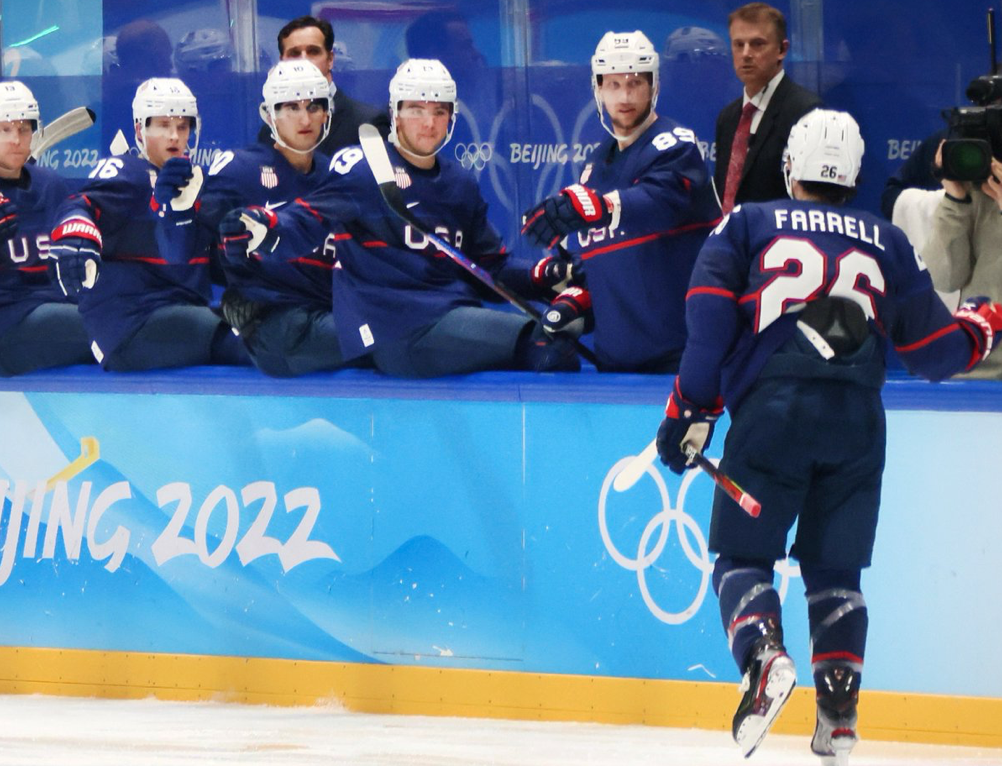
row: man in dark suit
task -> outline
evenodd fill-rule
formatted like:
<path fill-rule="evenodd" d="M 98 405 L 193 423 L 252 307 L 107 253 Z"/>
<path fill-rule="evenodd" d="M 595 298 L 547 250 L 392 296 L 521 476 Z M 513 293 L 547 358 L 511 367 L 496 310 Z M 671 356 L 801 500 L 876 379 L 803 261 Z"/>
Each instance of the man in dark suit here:
<path fill-rule="evenodd" d="M 781 169 L 782 155 L 792 127 L 800 117 L 822 104 L 818 96 L 793 82 L 784 74 L 783 61 L 790 47 L 786 36 L 786 19 L 780 11 L 764 3 L 754 2 L 737 9 L 729 15 L 729 30 L 734 69 L 744 86 L 742 97 L 729 104 L 719 113 L 716 125 L 716 153 L 715 184 L 725 214 L 741 202 L 779 199 L 787 196 Z"/>
<path fill-rule="evenodd" d="M 278 47 L 281 60 L 304 58 L 312 62 L 332 84 L 334 110 L 330 132 L 316 150 L 329 157 L 343 147 L 358 144 L 358 126 L 364 123 L 374 124 L 385 138 L 389 132 L 389 119 L 387 111 L 349 98 L 341 88 L 335 88 L 332 79 L 332 69 L 334 62 L 334 33 L 330 24 L 325 20 L 303 15 L 287 23 L 278 33 Z M 264 126 L 258 136 L 259 142 L 271 144 L 273 140 L 270 129 Z"/>

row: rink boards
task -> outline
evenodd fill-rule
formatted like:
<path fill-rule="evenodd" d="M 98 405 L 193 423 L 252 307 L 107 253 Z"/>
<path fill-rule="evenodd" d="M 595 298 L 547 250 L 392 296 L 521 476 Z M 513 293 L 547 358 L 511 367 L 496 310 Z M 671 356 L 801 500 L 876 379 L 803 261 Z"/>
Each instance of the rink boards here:
<path fill-rule="evenodd" d="M 5 615 L 0 691 L 238 699 L 294 705 L 335 698 L 358 710 L 609 721 L 726 728 L 736 699 L 737 672 L 728 654 L 709 581 L 712 559 L 706 548 L 712 483 L 700 473 L 680 479 L 658 465 L 624 494 L 610 486 L 624 460 L 644 447 L 656 431 L 670 379 L 627 375 L 489 373 L 441 381 L 399 382 L 361 371 L 275 382 L 250 372 L 207 368 L 157 374 L 112 376 L 86 368 L 4 381 L 0 395 L 0 485 L 6 496 L 0 518 L 0 607 Z M 994 482 L 1002 449 L 1002 384 L 892 381 L 887 386 L 889 449 L 874 567 L 863 576 L 871 626 L 864 675 L 864 736 L 1002 746 L 1002 662 L 994 648 L 1002 628 L 1002 587 L 996 551 L 1002 528 Z M 797 566 L 786 562 L 776 568 L 790 647 L 802 684 L 781 726 L 807 731 L 812 716 L 806 614 Z M 720 455 L 724 422 L 707 454 Z"/>

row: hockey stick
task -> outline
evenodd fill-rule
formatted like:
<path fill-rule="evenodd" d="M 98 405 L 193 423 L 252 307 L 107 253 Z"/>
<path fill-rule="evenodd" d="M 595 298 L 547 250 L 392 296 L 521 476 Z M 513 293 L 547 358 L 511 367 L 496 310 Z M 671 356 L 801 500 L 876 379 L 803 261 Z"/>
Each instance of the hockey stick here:
<path fill-rule="evenodd" d="M 369 124 L 359 126 L 359 137 L 362 150 L 384 200 L 392 212 L 410 225 L 443 253 L 473 277 L 542 326 L 542 315 L 528 302 L 492 278 L 490 274 L 432 232 L 408 209 L 395 179 L 395 175 L 387 154 L 383 138 L 375 127 Z M 597 366 L 597 360 L 593 352 L 579 341 L 574 340 L 575 348 L 582 358 Z"/>
<path fill-rule="evenodd" d="M 43 127 L 38 143 L 31 151 L 31 157 L 37 160 L 51 147 L 71 136 L 93 125 L 95 121 L 95 114 L 93 110 L 82 106 L 70 110 Z"/>
<path fill-rule="evenodd" d="M 657 456 L 656 438 L 650 442 L 639 455 L 635 456 L 627 466 L 617 474 L 613 482 L 613 488 L 620 493 L 628 490 L 637 483 Z"/>
<path fill-rule="evenodd" d="M 685 449 L 685 453 L 690 463 L 700 468 L 710 476 L 717 485 L 747 513 L 753 518 L 757 518 L 761 511 L 761 504 L 721 471 L 709 460 L 691 446 L 687 445 Z"/>
<path fill-rule="evenodd" d="M 687 445 L 684 452 L 690 463 L 700 468 L 711 477 L 716 484 L 747 513 L 754 518 L 758 517 L 761 511 L 761 504 L 721 471 L 709 460 L 692 447 Z M 619 492 L 627 491 L 640 479 L 657 456 L 656 440 L 653 441 L 613 479 L 613 488 Z"/>

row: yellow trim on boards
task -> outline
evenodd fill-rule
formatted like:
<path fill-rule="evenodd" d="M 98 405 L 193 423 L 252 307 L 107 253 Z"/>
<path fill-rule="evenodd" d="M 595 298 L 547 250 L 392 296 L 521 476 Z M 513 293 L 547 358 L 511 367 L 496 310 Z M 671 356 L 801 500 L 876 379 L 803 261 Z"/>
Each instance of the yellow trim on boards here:
<path fill-rule="evenodd" d="M 212 700 L 279 705 L 306 705 L 335 702 L 358 712 L 594 722 L 727 730 L 739 696 L 735 684 L 406 666 L 187 655 L 11 647 L 0 647 L 0 693 L 186 700 Z M 872 691 L 863 691 L 860 703 L 860 735 L 869 739 L 1002 748 L 1002 699 Z M 809 735 L 814 726 L 813 690 L 798 687 L 773 731 Z"/>

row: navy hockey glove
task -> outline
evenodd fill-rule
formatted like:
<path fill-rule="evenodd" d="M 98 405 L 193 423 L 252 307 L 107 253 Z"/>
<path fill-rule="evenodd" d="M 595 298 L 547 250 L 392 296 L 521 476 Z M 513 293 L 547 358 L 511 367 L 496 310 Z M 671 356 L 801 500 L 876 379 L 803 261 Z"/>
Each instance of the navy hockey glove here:
<path fill-rule="evenodd" d="M 0 241 L 5 241 L 13 238 L 16 234 L 18 229 L 17 214 L 17 208 L 14 202 L 0 193 Z"/>
<path fill-rule="evenodd" d="M 85 217 L 70 217 L 61 223 L 51 232 L 49 254 L 56 259 L 55 266 L 57 279 L 63 292 L 68 296 L 77 295 L 82 289 L 92 289 L 98 277 L 98 268 L 101 261 L 102 240 L 100 231 L 94 223 Z"/>
<path fill-rule="evenodd" d="M 543 327 L 549 334 L 565 333 L 576 339 L 584 333 L 590 333 L 594 328 L 594 320 L 590 294 L 586 289 L 579 287 L 570 287 L 559 294 L 552 302 L 542 318 Z"/>
<path fill-rule="evenodd" d="M 723 407 L 719 397 L 713 408 L 703 408 L 685 399 L 679 389 L 677 376 L 674 388 L 667 402 L 664 419 L 659 428 L 656 442 L 659 456 L 663 464 L 667 465 L 673 473 L 682 474 L 688 466 L 689 459 L 685 452 L 686 447 L 691 446 L 697 452 L 701 452 L 710 444 L 715 423 L 723 413 Z"/>
<path fill-rule="evenodd" d="M 986 359 L 992 350 L 995 336 L 1002 331 L 1002 305 L 994 302 L 984 296 L 979 296 L 965 301 L 954 314 L 954 318 L 971 337 L 975 347 L 967 369 L 971 369 L 975 364 Z"/>
<path fill-rule="evenodd" d="M 170 157 L 164 164 L 158 172 L 153 191 L 153 198 L 160 207 L 166 207 L 173 199 L 181 194 L 183 189 L 193 177 L 191 161 L 186 157 Z"/>
<path fill-rule="evenodd" d="M 547 256 L 539 261 L 532 267 L 530 276 L 533 285 L 542 290 L 550 289 L 555 293 L 560 293 L 572 285 L 584 285 L 584 272 L 580 257 L 571 256 L 564 251 L 564 257 Z"/>
<path fill-rule="evenodd" d="M 545 248 L 550 248 L 570 233 L 584 229 L 607 227 L 612 220 L 612 205 L 602 196 L 590 188 L 577 184 L 565 188 L 557 195 L 543 201 L 523 215 L 523 227 L 521 233 L 527 237 L 532 243 Z"/>
<path fill-rule="evenodd" d="M 227 259 L 240 260 L 255 252 L 272 253 L 281 239 L 275 230 L 277 219 L 275 213 L 259 205 L 245 208 L 238 208 L 227 213 L 219 224 L 220 239 Z"/>

